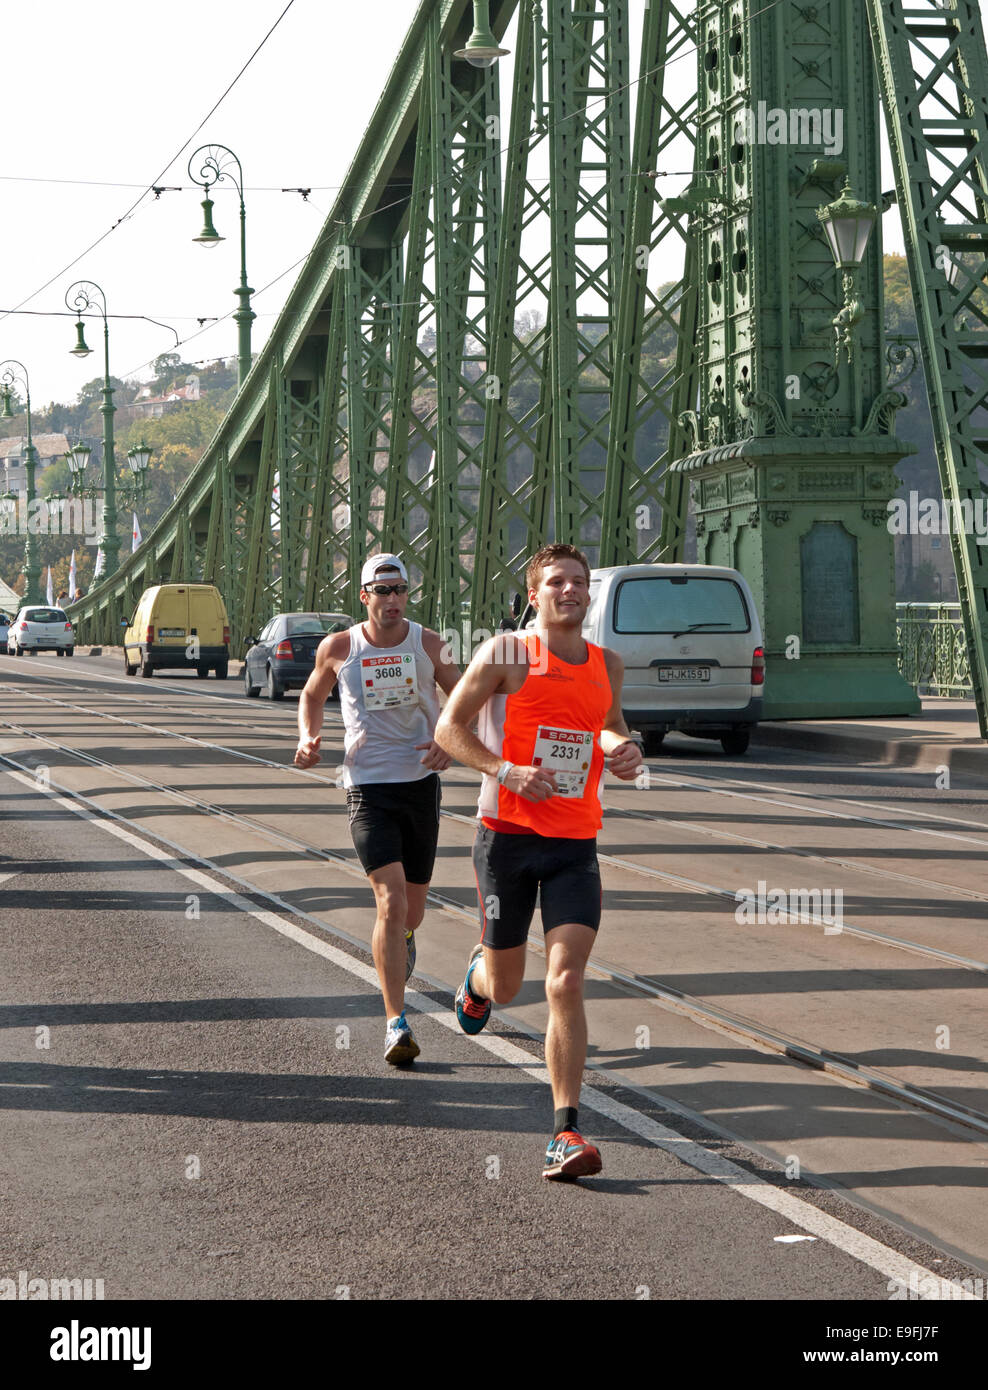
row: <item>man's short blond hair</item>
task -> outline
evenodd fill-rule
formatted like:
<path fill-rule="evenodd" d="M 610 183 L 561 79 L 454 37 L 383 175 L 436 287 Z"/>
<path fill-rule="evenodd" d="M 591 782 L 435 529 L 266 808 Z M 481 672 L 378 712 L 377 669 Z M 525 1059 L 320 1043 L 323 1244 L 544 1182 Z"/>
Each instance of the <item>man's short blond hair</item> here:
<path fill-rule="evenodd" d="M 526 585 L 528 589 L 537 589 L 544 568 L 563 559 L 571 559 L 579 561 L 584 567 L 588 584 L 590 580 L 590 566 L 586 555 L 575 546 L 565 543 L 551 543 L 544 546 L 533 555 L 526 568 Z"/>

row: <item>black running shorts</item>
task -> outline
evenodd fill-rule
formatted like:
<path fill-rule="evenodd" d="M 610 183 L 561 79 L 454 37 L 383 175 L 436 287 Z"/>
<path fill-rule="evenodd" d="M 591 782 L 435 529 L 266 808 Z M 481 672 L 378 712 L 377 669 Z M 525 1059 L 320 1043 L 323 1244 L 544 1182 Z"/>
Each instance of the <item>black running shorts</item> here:
<path fill-rule="evenodd" d="M 431 879 L 437 848 L 442 783 L 435 772 L 412 782 L 388 783 L 366 783 L 346 789 L 349 824 L 354 845 L 364 870 L 368 874 L 391 863 L 401 862 L 407 883 L 427 884 Z"/>
<path fill-rule="evenodd" d="M 525 944 L 538 897 L 544 933 L 567 922 L 585 925 L 597 931 L 601 914 L 601 886 L 595 839 L 574 839 L 498 832 L 480 824 L 474 844 L 473 859 L 479 895 L 482 945 L 498 951 Z"/>

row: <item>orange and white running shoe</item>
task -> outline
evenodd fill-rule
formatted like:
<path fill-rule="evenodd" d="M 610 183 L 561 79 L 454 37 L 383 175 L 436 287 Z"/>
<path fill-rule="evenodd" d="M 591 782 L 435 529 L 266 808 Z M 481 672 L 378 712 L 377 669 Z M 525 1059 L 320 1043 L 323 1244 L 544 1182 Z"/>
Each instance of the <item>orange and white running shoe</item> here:
<path fill-rule="evenodd" d="M 562 1132 L 549 1141 L 546 1152 L 542 1176 L 552 1179 L 574 1179 L 599 1173 L 603 1167 L 600 1152 L 594 1145 L 587 1143 L 575 1129 Z"/>

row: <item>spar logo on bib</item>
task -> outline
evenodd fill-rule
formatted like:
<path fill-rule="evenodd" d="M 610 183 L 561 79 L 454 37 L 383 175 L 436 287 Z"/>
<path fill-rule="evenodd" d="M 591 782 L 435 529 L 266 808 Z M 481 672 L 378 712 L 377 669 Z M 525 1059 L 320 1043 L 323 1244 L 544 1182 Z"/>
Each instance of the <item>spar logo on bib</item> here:
<path fill-rule="evenodd" d="M 549 726 L 539 726 L 536 737 L 533 758 L 533 766 L 542 767 L 556 775 L 557 794 L 562 796 L 582 797 L 592 756 L 593 735 L 590 731 L 562 729 Z"/>
<path fill-rule="evenodd" d="M 361 658 L 361 669 L 365 708 L 371 710 L 418 704 L 418 695 L 414 659 L 413 655 L 396 653 L 386 656 Z"/>

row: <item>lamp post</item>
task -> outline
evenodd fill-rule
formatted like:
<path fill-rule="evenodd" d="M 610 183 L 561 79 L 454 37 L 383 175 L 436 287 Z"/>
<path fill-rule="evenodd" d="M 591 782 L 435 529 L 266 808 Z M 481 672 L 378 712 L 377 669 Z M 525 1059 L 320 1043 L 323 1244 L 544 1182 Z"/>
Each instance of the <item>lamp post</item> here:
<path fill-rule="evenodd" d="M 240 237 L 241 269 L 240 286 L 234 291 L 239 301 L 239 306 L 233 317 L 238 326 L 238 386 L 242 387 L 251 367 L 251 325 L 255 315 L 250 306 L 250 297 L 253 292 L 247 281 L 246 266 L 245 215 L 242 168 L 236 155 L 225 146 L 212 144 L 198 148 L 191 156 L 188 167 L 189 177 L 206 190 L 206 196 L 202 203 L 204 222 L 202 231 L 194 240 L 201 245 L 209 247 L 217 245 L 223 238 L 216 232 L 212 219 L 213 203 L 209 196 L 211 186 L 227 177 L 236 185 L 240 200 Z"/>
<path fill-rule="evenodd" d="M 474 20 L 473 29 L 464 49 L 458 50 L 453 54 L 456 58 L 465 60 L 476 68 L 489 68 L 502 56 L 507 56 L 510 51 L 499 46 L 490 28 L 489 13 L 489 0 L 473 0 Z"/>
<path fill-rule="evenodd" d="M 3 401 L 2 418 L 13 418 L 11 407 L 11 386 L 22 384 L 25 391 L 27 430 L 25 453 L 27 535 L 25 542 L 25 559 L 23 571 L 25 578 L 25 604 L 37 604 L 41 602 L 39 589 L 40 571 L 37 538 L 33 524 L 32 505 L 35 499 L 35 478 L 36 456 L 33 443 L 29 378 L 25 366 L 14 358 L 0 363 L 0 391 Z"/>
<path fill-rule="evenodd" d="M 81 358 L 91 354 L 84 337 L 83 315 L 92 308 L 102 314 L 104 325 L 104 370 L 103 403 L 100 409 L 103 419 L 103 509 L 101 545 L 105 556 L 105 576 L 110 577 L 118 567 L 119 539 L 117 533 L 116 482 L 113 418 L 115 412 L 109 366 L 109 337 L 105 295 L 101 288 L 93 282 L 77 282 L 68 289 L 65 296 L 66 306 L 80 314 L 76 326 L 77 340 L 71 354 Z M 70 458 L 70 468 L 75 483 L 79 471 Z M 88 463 L 88 449 L 84 459 Z"/>
<path fill-rule="evenodd" d="M 878 216 L 877 208 L 855 198 L 848 177 L 837 200 L 816 210 L 837 268 L 842 274 L 844 305 L 833 321 L 836 334 L 836 359 L 839 364 L 842 349 L 846 350 L 849 364 L 852 359 L 855 328 L 865 315 L 865 307 L 854 297 L 855 275 L 863 260 L 871 233 Z"/>

